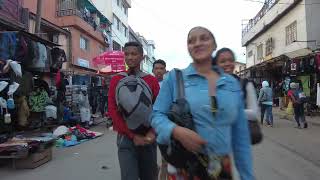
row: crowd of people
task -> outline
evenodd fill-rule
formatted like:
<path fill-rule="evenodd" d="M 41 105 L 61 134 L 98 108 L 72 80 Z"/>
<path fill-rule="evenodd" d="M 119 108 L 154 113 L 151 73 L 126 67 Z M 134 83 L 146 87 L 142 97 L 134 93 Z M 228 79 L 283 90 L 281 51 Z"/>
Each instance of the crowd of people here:
<path fill-rule="evenodd" d="M 189 66 L 181 70 L 175 69 L 169 72 L 166 71 L 166 63 L 162 60 L 155 61 L 153 65 L 153 72 L 154 76 L 143 73 L 140 69 L 140 64 L 143 59 L 143 48 L 138 42 L 127 42 L 124 48 L 125 60 L 129 71 L 114 76 L 111 80 L 108 95 L 108 112 L 113 121 L 114 130 L 118 133 L 117 139 L 118 155 L 122 180 L 190 179 L 227 180 L 235 179 L 248 180 L 254 180 L 251 149 L 251 145 L 261 142 L 262 134 L 259 126 L 258 115 L 259 105 L 261 110 L 261 124 L 263 124 L 265 113 L 267 126 L 273 127 L 273 116 L 272 112 L 273 98 L 272 90 L 267 81 L 263 82 L 258 99 L 254 83 L 247 79 L 242 79 L 233 74 L 236 58 L 232 50 L 225 48 L 218 50 L 212 58 L 213 53 L 217 48 L 216 40 L 211 31 L 203 27 L 194 27 L 189 32 L 187 39 L 187 47 L 192 60 Z M 299 129 L 302 124 L 307 127 L 303 112 L 303 92 L 292 82 L 290 95 L 295 107 L 295 116 Z M 162 166 L 157 166 L 157 145 L 159 146 L 162 156 Z"/>

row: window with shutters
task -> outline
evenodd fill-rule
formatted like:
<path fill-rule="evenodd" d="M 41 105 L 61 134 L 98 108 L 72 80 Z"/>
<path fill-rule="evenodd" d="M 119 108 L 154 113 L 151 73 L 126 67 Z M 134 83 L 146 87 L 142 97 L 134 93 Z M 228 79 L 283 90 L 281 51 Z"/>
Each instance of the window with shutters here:
<path fill-rule="evenodd" d="M 257 58 L 258 60 L 262 60 L 263 58 L 263 44 L 260 44 L 257 48 Z"/>
<path fill-rule="evenodd" d="M 297 40 L 297 21 L 294 21 L 293 23 L 286 27 L 286 45 L 290 45 L 291 44 L 295 41 Z"/>
<path fill-rule="evenodd" d="M 274 39 L 270 38 L 266 41 L 266 56 L 271 55 L 273 51 L 274 46 L 273 45 L 273 40 Z"/>
<path fill-rule="evenodd" d="M 248 58 L 252 57 L 253 54 L 252 50 L 248 52 Z"/>

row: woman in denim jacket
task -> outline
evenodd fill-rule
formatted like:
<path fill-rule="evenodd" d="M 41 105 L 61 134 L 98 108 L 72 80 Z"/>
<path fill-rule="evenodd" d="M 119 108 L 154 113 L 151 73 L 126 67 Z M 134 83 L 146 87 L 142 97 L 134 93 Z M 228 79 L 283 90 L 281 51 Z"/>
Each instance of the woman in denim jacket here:
<path fill-rule="evenodd" d="M 254 180 L 248 124 L 244 110 L 244 103 L 241 94 L 241 89 L 239 83 L 230 75 L 224 74 L 222 70 L 212 66 L 212 59 L 211 55 L 216 48 L 216 43 L 213 34 L 207 29 L 203 27 L 195 27 L 190 30 L 187 42 L 188 50 L 193 61 L 187 68 L 182 70 L 183 74 L 186 98 L 190 106 L 196 131 L 197 132 L 178 126 L 168 119 L 167 113 L 176 97 L 176 83 L 175 72 L 171 71 L 163 82 L 160 92 L 154 106 L 154 112 L 152 118 L 151 123 L 157 134 L 157 142 L 160 144 L 168 144 L 171 137 L 177 140 L 189 151 L 206 153 L 210 156 L 214 154 L 222 157 L 228 155 L 233 154 L 235 159 L 235 164 L 242 180 Z M 212 107 L 211 99 L 215 99 L 217 103 L 215 107 Z"/>

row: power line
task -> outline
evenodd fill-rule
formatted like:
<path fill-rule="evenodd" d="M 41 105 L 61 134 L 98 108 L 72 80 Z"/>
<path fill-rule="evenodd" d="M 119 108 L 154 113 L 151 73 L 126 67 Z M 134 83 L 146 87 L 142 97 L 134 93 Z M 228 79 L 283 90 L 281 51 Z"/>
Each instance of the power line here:
<path fill-rule="evenodd" d="M 320 5 L 320 2 L 316 3 L 299 3 L 296 5 Z M 243 1 L 253 2 L 265 4 L 267 3 L 262 1 L 256 0 L 244 0 Z M 289 3 L 281 2 L 277 2 L 274 4 L 292 4 L 295 2 L 290 3 L 288 2 Z"/>

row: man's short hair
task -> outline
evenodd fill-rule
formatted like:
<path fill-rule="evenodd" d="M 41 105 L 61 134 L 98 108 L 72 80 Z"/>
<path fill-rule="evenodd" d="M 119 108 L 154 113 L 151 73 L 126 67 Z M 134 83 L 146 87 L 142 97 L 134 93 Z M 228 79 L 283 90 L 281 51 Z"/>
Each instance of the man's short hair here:
<path fill-rule="evenodd" d="M 165 68 L 166 66 L 166 62 L 164 60 L 158 59 L 160 60 L 156 60 L 153 64 L 153 70 L 155 66 L 155 64 L 162 64 Z"/>
<path fill-rule="evenodd" d="M 127 42 L 124 46 L 124 48 L 129 47 L 133 47 L 131 46 L 136 47 L 137 47 L 137 48 L 140 54 L 141 52 L 142 56 L 144 53 L 143 52 L 143 48 L 141 44 L 137 42 L 131 41 L 133 42 Z"/>

